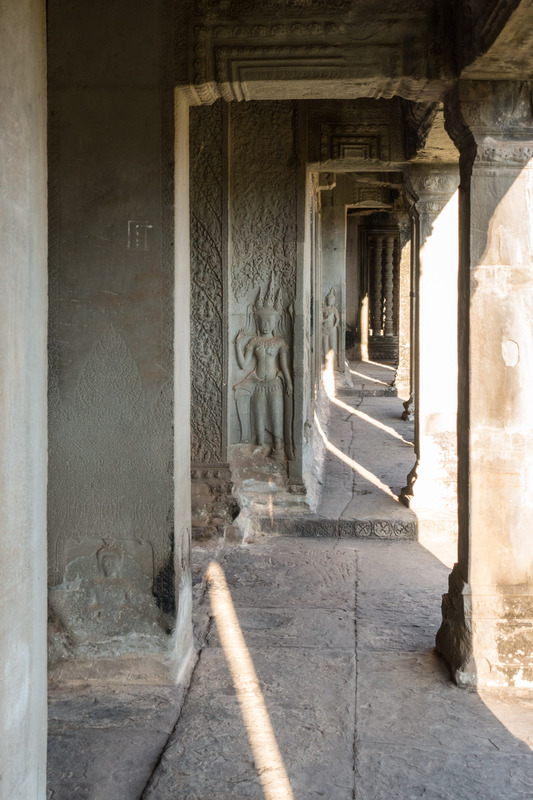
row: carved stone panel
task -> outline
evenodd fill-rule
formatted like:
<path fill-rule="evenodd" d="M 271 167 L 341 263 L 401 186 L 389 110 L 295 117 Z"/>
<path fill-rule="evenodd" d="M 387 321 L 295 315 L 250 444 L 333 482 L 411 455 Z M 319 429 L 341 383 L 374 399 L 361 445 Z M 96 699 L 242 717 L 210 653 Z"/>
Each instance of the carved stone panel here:
<path fill-rule="evenodd" d="M 237 364 L 242 373 L 239 381 L 233 387 L 240 429 L 240 442 L 270 446 L 270 454 L 276 461 L 293 460 L 292 429 L 293 405 L 293 379 L 291 365 L 291 344 L 293 323 L 291 309 L 284 306 L 281 288 L 275 286 L 271 278 L 267 288 L 260 286 L 254 304 L 249 310 L 247 326 L 239 331 L 235 339 L 235 351 Z"/>
<path fill-rule="evenodd" d="M 171 631 L 182 624 L 176 615 L 176 587 L 187 583 L 188 507 L 174 525 L 174 502 L 188 492 L 173 484 L 174 422 L 173 418 L 174 154 L 174 97 L 164 78 L 168 48 L 161 15 L 135 16 L 123 25 L 126 3 L 107 4 L 104 13 L 87 15 L 82 26 L 78 14 L 62 15 L 57 3 L 50 4 L 55 23 L 49 31 L 49 206 L 50 240 L 49 265 L 49 452 L 48 519 L 52 658 L 73 659 L 135 651 L 160 652 L 172 644 Z M 79 47 L 63 47 L 83 30 L 83 48 L 98 48 L 99 59 L 83 58 Z M 146 44 L 142 59 L 132 58 L 136 41 Z M 188 413 L 182 396 L 175 401 L 185 417 Z"/>
<path fill-rule="evenodd" d="M 160 534 L 172 525 L 172 486 L 171 463 L 172 393 L 171 384 L 165 384 L 154 404 L 148 401 L 138 367 L 124 339 L 111 324 L 95 345 L 81 371 L 73 404 L 53 404 L 50 419 L 51 437 L 49 465 L 52 482 L 49 497 L 50 562 L 51 604 L 61 628 L 70 631 L 81 646 L 82 639 L 89 646 L 93 629 L 88 627 L 80 640 L 86 608 L 97 603 L 114 607 L 115 618 L 120 609 L 112 605 L 123 591 L 131 599 L 132 608 L 126 612 L 129 620 L 119 625 L 116 618 L 111 628 L 105 627 L 114 614 L 110 611 L 100 618 L 100 636 L 125 635 L 140 625 L 141 616 L 149 627 L 158 610 L 171 613 L 174 602 L 174 585 L 167 565 L 172 542 Z M 113 581 L 102 566 L 98 554 L 109 551 L 120 567 L 113 567 Z M 70 599 L 73 591 L 77 598 L 75 606 Z M 123 567 L 128 575 L 119 580 Z M 136 573 L 144 577 L 135 584 Z M 144 610 L 153 606 L 147 617 Z"/>
<path fill-rule="evenodd" d="M 258 285 L 267 283 L 271 275 L 292 300 L 294 296 L 296 269 L 296 188 L 295 105 L 291 102 L 267 102 L 233 106 L 231 113 L 231 206 L 232 214 L 231 225 L 232 247 L 231 282 L 235 299 L 240 302 Z"/>
<path fill-rule="evenodd" d="M 275 321 L 275 336 L 285 338 L 282 348 L 273 357 L 280 375 L 283 371 L 282 360 L 290 361 L 292 356 L 292 311 L 296 289 L 297 212 L 297 179 L 296 108 L 293 102 L 263 102 L 231 106 L 231 174 L 230 178 L 231 288 L 230 329 L 231 387 L 238 386 L 247 373 L 240 367 L 235 342 L 241 329 L 248 335 L 244 345 L 249 347 L 249 356 L 257 359 L 258 354 L 250 344 L 253 339 L 259 348 L 262 334 L 259 328 L 260 320 L 255 312 L 261 290 L 263 302 L 280 308 L 280 313 Z M 246 424 L 243 436 L 243 396 L 239 392 L 239 409 L 232 393 L 230 403 L 231 443 L 251 441 L 253 437 Z M 286 376 L 282 379 L 280 411 L 274 416 L 283 417 L 285 426 L 292 413 L 286 408 L 292 401 Z M 291 457 L 290 435 L 273 431 L 271 424 L 264 443 L 276 448 L 273 438 L 283 438 L 286 456 Z M 282 331 L 278 324 L 283 319 L 285 325 Z M 258 410 L 253 400 L 252 415 Z M 275 295 L 270 299 L 270 286 Z"/>
<path fill-rule="evenodd" d="M 224 387 L 225 366 L 224 361 L 224 292 L 226 260 L 223 253 L 226 239 L 223 216 L 223 125 L 221 100 L 212 106 L 190 109 L 190 155 L 191 173 L 190 177 L 191 227 L 191 459 L 194 464 L 225 462 Z"/>

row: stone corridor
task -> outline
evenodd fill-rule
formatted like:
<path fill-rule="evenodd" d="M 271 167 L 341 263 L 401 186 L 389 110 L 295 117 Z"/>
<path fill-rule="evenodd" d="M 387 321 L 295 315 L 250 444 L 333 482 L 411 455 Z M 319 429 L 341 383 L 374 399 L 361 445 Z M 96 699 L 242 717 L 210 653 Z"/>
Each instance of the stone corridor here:
<path fill-rule="evenodd" d="M 129 685 L 101 690 L 84 684 L 52 690 L 50 698 L 49 773 L 48 800 L 260 800 L 315 800 L 412 800 L 525 800 L 533 795 L 533 700 L 530 695 L 476 694 L 460 690 L 451 683 L 447 669 L 434 651 L 434 637 L 440 623 L 440 600 L 454 555 L 436 540 L 436 555 L 413 538 L 416 516 L 395 501 L 412 460 L 411 425 L 400 420 L 401 403 L 387 386 L 387 367 L 351 364 L 351 374 L 340 380 L 325 434 L 331 447 L 326 456 L 323 499 L 311 525 L 304 526 L 291 537 L 266 530 L 244 546 L 230 547 L 211 544 L 193 549 L 196 657 L 187 690 Z M 362 539 L 377 518 L 382 524 L 370 533 L 397 532 L 393 540 Z M 205 575 L 213 561 L 223 572 L 209 584 Z M 367 471 L 355 475 L 350 459 Z M 258 679 L 249 669 L 249 656 Z"/>

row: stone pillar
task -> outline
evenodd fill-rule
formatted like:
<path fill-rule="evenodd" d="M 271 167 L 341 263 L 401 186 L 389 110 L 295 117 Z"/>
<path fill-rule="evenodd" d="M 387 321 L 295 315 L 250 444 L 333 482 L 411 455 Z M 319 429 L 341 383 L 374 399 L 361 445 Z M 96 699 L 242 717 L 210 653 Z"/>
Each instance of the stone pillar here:
<path fill-rule="evenodd" d="M 532 687 L 533 681 L 533 542 L 530 525 L 533 513 L 533 327 L 533 193 L 533 126 L 530 87 L 524 83 L 461 82 L 447 105 L 447 123 L 461 152 L 460 222 L 459 391 L 458 424 L 459 468 L 459 553 L 443 603 L 443 622 L 437 637 L 437 646 L 450 665 L 455 680 L 462 685 Z"/>
<path fill-rule="evenodd" d="M 439 168 L 412 167 L 411 185 L 418 198 L 416 205 L 419 217 L 420 253 L 418 289 L 418 351 L 416 383 L 418 387 L 416 407 L 417 423 L 417 464 L 409 477 L 409 485 L 401 492 L 413 508 L 428 510 L 434 523 L 436 508 L 444 512 L 441 522 L 447 532 L 454 536 L 456 513 L 456 472 L 457 466 L 456 443 L 457 381 L 457 273 L 458 265 L 457 194 L 458 175 L 456 166 Z"/>
<path fill-rule="evenodd" d="M 334 349 L 335 355 L 335 368 L 344 373 L 345 368 L 345 349 L 346 327 L 345 320 L 346 288 L 346 211 L 344 203 L 335 202 L 336 194 L 335 190 L 326 197 L 331 203 L 324 203 L 322 207 L 321 223 L 322 227 L 321 237 L 322 247 L 322 327 L 330 325 L 323 339 L 328 341 L 325 347 Z M 331 310 L 336 309 L 337 315 Z"/>
<path fill-rule="evenodd" d="M 180 97 L 175 108 L 171 77 L 172 39 L 162 0 L 154 0 L 147 15 L 133 14 L 126 0 L 109 3 L 97 14 L 84 14 L 78 4 L 67 13 L 62 0 L 48 0 L 49 179 L 49 348 L 49 452 L 48 513 L 50 674 L 57 680 L 80 676 L 112 679 L 171 680 L 187 659 L 191 645 L 189 540 L 190 534 L 189 187 L 188 106 Z M 82 30 L 84 47 L 64 47 L 67 41 L 76 42 Z"/>
<path fill-rule="evenodd" d="M 384 310 L 384 335 L 388 337 L 392 337 L 394 333 L 394 310 L 393 306 L 394 288 L 394 259 L 393 261 L 395 238 L 392 234 L 384 237 L 384 284 L 383 288 Z"/>
<path fill-rule="evenodd" d="M 3 4 L 0 31 L 0 233 L 2 248 L 0 255 L 0 432 L 0 550 L 0 800 L 45 798 L 46 784 L 46 516 L 47 430 L 46 421 L 47 209 L 45 0 L 19 0 Z"/>
<path fill-rule="evenodd" d="M 381 336 L 383 332 L 382 323 L 382 262 L 383 236 L 379 235 L 373 237 L 373 292 L 372 315 L 372 337 Z"/>
<path fill-rule="evenodd" d="M 192 491 L 192 537 L 196 540 L 225 537 L 238 511 L 238 505 L 232 493 L 233 487 L 228 458 L 228 435 L 227 431 L 228 337 L 228 266 L 227 105 L 220 100 L 210 106 L 193 107 L 190 111 L 191 261 L 191 465 Z"/>
<path fill-rule="evenodd" d="M 410 378 L 411 368 L 411 245 L 412 222 L 410 217 L 405 213 L 400 215 L 398 220 L 399 232 L 400 261 L 399 266 L 399 313 L 398 336 L 399 343 L 398 362 L 394 384 L 400 398 L 406 400 L 410 399 L 411 389 L 411 382 Z"/>

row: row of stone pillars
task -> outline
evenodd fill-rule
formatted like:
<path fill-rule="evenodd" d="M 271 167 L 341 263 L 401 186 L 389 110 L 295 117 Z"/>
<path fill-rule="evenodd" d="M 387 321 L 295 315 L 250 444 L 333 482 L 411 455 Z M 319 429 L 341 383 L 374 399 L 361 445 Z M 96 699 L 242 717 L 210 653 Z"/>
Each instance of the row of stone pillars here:
<path fill-rule="evenodd" d="M 370 262 L 372 266 L 371 276 L 372 282 L 372 306 L 371 325 L 372 335 L 390 337 L 397 334 L 397 324 L 394 299 L 395 269 L 397 237 L 392 233 L 369 235 Z"/>

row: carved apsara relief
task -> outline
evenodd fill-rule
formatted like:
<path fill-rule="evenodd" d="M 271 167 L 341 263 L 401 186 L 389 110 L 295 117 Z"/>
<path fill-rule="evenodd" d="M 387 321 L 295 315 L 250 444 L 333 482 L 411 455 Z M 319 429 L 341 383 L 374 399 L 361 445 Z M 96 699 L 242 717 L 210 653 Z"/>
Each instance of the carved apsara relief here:
<path fill-rule="evenodd" d="M 223 199 L 222 106 L 220 101 L 214 105 L 191 110 L 190 152 L 191 156 L 191 411 L 191 459 L 193 463 L 212 463 L 224 461 L 223 452 L 224 427 L 223 422 L 224 397 L 223 392 L 224 374 L 223 319 L 225 263 L 223 257 L 224 237 L 222 213 Z"/>
<path fill-rule="evenodd" d="M 233 386 L 240 427 L 242 442 L 254 442 L 260 446 L 271 444 L 270 456 L 277 461 L 293 460 L 292 429 L 293 405 L 293 381 L 291 371 L 291 346 L 292 324 L 291 310 L 283 305 L 282 290 L 275 287 L 271 278 L 268 288 L 259 287 L 255 303 L 248 310 L 247 328 L 239 331 L 235 339 L 235 349 L 238 368 L 246 374 Z"/>
<path fill-rule="evenodd" d="M 322 344 L 322 354 L 324 361 L 331 351 L 333 354 L 334 367 L 339 367 L 340 343 L 341 328 L 340 324 L 341 320 L 337 305 L 337 295 L 333 286 L 326 296 L 322 308 L 321 332 Z"/>

